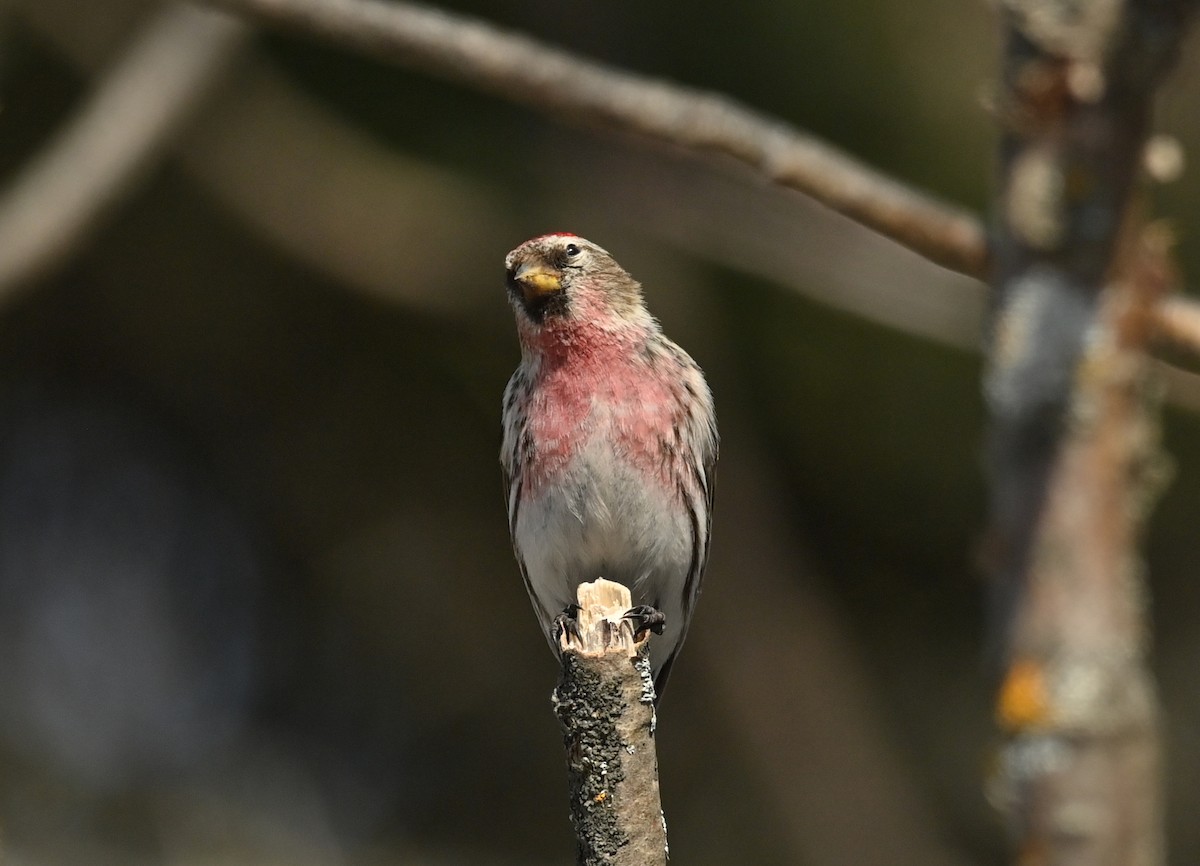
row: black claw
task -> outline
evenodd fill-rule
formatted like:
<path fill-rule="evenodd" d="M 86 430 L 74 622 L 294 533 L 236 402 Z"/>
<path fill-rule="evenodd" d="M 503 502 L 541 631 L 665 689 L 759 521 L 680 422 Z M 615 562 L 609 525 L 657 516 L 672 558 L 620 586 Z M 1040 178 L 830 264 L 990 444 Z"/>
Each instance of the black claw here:
<path fill-rule="evenodd" d="M 629 620 L 633 628 L 635 639 L 640 639 L 648 630 L 657 635 L 662 635 L 666 621 L 666 617 L 662 612 L 648 605 L 639 605 L 632 608 L 624 614 L 623 619 Z"/>
<path fill-rule="evenodd" d="M 580 636 L 578 629 L 578 614 L 582 609 L 577 603 L 571 603 L 561 613 L 556 616 L 552 622 L 553 633 L 556 643 L 565 635 L 578 641 Z"/>

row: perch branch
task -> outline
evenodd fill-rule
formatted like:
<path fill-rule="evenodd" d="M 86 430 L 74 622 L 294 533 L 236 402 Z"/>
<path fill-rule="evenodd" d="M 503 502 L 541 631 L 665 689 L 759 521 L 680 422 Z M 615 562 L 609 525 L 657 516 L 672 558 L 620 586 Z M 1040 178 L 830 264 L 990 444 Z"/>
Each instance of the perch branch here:
<path fill-rule="evenodd" d="M 654 691 L 648 656 L 648 640 L 635 641 L 629 622 L 621 618 L 632 606 L 628 588 L 602 579 L 578 587 L 578 637 L 565 632 L 560 642 L 562 669 L 553 700 L 556 714 L 562 727 L 568 766 L 571 818 L 578 839 L 578 866 L 663 866 L 667 863 L 666 832 L 660 801 L 655 744 Z"/>
<path fill-rule="evenodd" d="M 779 185 L 798 190 L 949 269 L 982 278 L 987 263 L 986 239 L 977 217 L 911 189 L 810 136 L 719 95 L 669 83 L 593 62 L 478 20 L 409 3 L 378 0 L 206 0 L 212 4 L 272 24 L 311 33 L 386 61 L 408 66 L 499 95 L 528 106 L 630 131 L 693 150 L 723 154 L 752 167 Z"/>
<path fill-rule="evenodd" d="M 8 294 L 37 278 L 72 251 L 106 213 L 164 153 L 168 144 L 228 65 L 249 29 L 226 14 L 173 3 L 157 14 L 71 122 L 26 167 L 0 199 L 0 295 Z"/>

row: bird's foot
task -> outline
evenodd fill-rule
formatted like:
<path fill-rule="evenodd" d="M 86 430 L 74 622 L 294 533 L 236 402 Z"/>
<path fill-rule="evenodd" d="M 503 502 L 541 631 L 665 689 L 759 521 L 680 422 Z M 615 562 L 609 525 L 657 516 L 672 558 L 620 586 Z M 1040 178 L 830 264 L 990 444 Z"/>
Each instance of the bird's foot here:
<path fill-rule="evenodd" d="M 565 636 L 568 642 L 580 643 L 580 636 L 578 620 L 578 614 L 582 609 L 579 604 L 572 603 L 552 620 L 552 631 L 556 645 L 560 644 Z"/>
<path fill-rule="evenodd" d="M 639 605 L 632 608 L 624 614 L 622 618 L 629 621 L 632 627 L 635 640 L 641 640 L 649 630 L 657 635 L 662 635 L 666 622 L 666 617 L 660 610 L 648 605 Z"/>

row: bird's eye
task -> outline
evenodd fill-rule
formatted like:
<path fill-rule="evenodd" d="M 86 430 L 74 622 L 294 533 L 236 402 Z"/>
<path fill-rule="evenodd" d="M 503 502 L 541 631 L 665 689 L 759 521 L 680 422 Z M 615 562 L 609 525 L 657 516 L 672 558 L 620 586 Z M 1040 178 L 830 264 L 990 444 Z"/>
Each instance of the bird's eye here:
<path fill-rule="evenodd" d="M 574 257 L 580 253 L 580 249 L 576 244 L 571 243 L 566 245 L 565 252 L 568 257 Z"/>

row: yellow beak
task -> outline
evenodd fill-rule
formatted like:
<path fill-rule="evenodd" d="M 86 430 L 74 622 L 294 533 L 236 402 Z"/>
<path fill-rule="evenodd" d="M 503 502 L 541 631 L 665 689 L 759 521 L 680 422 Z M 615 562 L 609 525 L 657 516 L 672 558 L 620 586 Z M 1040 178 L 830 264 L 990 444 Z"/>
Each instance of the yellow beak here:
<path fill-rule="evenodd" d="M 514 274 L 514 279 L 521 284 L 524 296 L 526 300 L 556 292 L 561 289 L 561 276 L 541 262 L 535 261 L 522 263 Z"/>

